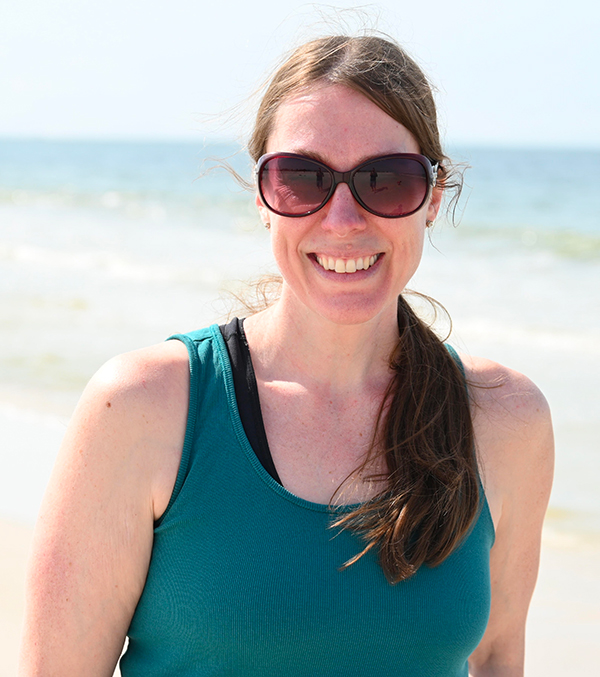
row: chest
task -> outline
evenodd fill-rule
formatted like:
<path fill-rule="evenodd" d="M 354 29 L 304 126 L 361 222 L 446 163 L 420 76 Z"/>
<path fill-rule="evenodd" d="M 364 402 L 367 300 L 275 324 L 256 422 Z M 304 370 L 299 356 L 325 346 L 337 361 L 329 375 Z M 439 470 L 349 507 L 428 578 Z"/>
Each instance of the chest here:
<path fill-rule="evenodd" d="M 304 499 L 319 503 L 329 503 L 337 489 L 342 488 L 336 495 L 336 502 L 353 503 L 367 500 L 382 489 L 381 474 L 385 475 L 385 461 L 374 453 L 366 466 L 365 461 L 371 447 L 381 398 L 378 394 L 368 393 L 339 399 L 329 396 L 310 393 L 297 384 L 279 383 L 259 383 L 259 394 L 266 435 L 273 460 L 283 484 L 288 490 Z"/>
<path fill-rule="evenodd" d="M 430 677 L 467 677 L 467 659 L 483 635 L 489 611 L 489 542 L 480 522 L 467 541 L 438 568 L 423 567 L 412 578 L 392 587 L 386 580 L 372 551 L 345 571 L 339 566 L 357 552 L 360 540 L 351 532 L 332 533 L 328 512 L 311 509 L 275 492 L 242 464 L 228 468 L 227 485 L 237 487 L 224 503 L 221 482 L 223 474 L 213 476 L 209 465 L 203 465 L 201 479 L 196 483 L 191 473 L 171 514 L 155 533 L 153 557 L 145 589 L 130 631 L 130 643 L 122 675 L 158 675 L 165 660 L 181 674 L 277 677 L 284 674 L 300 677 L 373 674 L 374 665 L 378 675 L 426 675 Z M 155 666 L 146 672 L 138 666 Z M 227 449 L 229 460 L 236 451 Z"/>

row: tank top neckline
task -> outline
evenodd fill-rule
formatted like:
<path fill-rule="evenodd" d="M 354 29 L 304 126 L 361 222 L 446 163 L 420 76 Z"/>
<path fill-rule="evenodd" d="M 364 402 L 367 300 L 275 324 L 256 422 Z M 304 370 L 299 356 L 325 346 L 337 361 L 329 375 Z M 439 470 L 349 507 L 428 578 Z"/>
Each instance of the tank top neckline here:
<path fill-rule="evenodd" d="M 233 370 L 228 349 L 219 325 L 214 324 L 209 328 L 218 348 L 217 353 L 222 366 L 224 382 L 230 415 L 235 433 L 243 452 L 260 479 L 273 491 L 281 497 L 303 508 L 318 512 L 333 512 L 340 513 L 349 512 L 365 505 L 366 502 L 347 504 L 326 504 L 314 502 L 303 498 L 289 491 L 268 472 L 257 455 L 246 433 L 239 411 L 234 383 Z M 495 527 L 483 485 L 480 478 L 480 506 L 478 520 L 485 513 L 495 538 Z M 457 353 L 451 345 L 445 344 L 451 355 L 457 362 L 464 376 L 464 367 Z M 249 356 L 249 349 L 246 342 L 246 347 Z"/>
<path fill-rule="evenodd" d="M 267 471 L 257 456 L 248 438 L 241 419 L 236 398 L 232 368 L 227 347 L 223 338 L 219 325 L 213 324 L 210 329 L 219 349 L 218 354 L 221 362 L 229 409 L 234 430 L 239 443 L 246 457 L 261 480 L 273 491 L 283 498 L 303 508 L 319 512 L 348 512 L 359 507 L 365 503 L 339 504 L 327 504 L 314 502 L 303 498 L 291 492 L 273 478 Z"/>

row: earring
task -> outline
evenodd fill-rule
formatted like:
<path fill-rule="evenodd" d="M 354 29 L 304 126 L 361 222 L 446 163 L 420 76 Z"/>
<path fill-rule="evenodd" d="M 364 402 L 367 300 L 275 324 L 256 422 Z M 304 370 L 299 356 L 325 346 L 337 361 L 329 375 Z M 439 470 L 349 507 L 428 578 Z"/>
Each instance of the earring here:
<path fill-rule="evenodd" d="M 271 229 L 270 228 L 270 224 L 271 226 L 270 222 L 264 222 L 264 225 L 267 230 Z"/>
<path fill-rule="evenodd" d="M 431 220 L 426 220 L 426 227 L 428 228 L 432 227 L 434 222 Z"/>

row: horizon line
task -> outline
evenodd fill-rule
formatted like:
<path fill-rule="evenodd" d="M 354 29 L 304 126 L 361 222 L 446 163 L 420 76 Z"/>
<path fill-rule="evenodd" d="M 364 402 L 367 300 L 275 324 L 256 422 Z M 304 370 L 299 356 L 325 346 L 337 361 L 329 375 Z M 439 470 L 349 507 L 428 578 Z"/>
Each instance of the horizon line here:
<path fill-rule="evenodd" d="M 234 137 L 203 134 L 182 136 L 150 135 L 79 135 L 7 134 L 0 132 L 0 142 L 78 143 L 114 143 L 149 144 L 216 145 L 220 144 L 238 146 L 240 150 L 244 150 L 244 144 Z M 481 140 L 450 139 L 445 144 L 448 149 L 455 150 L 469 149 L 494 150 L 540 150 L 600 152 L 600 143 L 583 145 L 575 142 L 532 142 L 524 143 L 513 140 Z"/>

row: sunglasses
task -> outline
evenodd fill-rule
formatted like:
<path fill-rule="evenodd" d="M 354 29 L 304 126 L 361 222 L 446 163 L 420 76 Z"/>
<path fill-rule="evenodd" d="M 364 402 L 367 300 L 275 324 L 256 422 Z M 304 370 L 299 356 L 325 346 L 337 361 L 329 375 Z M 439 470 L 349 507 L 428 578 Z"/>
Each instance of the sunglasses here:
<path fill-rule="evenodd" d="M 408 216 L 416 212 L 423 206 L 436 182 L 438 163 L 433 164 L 427 157 L 417 154 L 399 153 L 370 159 L 347 172 L 335 171 L 323 163 L 304 156 L 288 153 L 273 153 L 264 155 L 259 159 L 255 170 L 260 199 L 267 208 L 278 215 L 289 217 L 301 217 L 313 214 L 325 206 L 340 183 L 346 183 L 355 199 L 365 210 L 377 216 L 387 218 L 399 218 Z"/>

